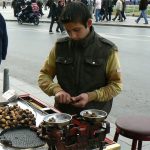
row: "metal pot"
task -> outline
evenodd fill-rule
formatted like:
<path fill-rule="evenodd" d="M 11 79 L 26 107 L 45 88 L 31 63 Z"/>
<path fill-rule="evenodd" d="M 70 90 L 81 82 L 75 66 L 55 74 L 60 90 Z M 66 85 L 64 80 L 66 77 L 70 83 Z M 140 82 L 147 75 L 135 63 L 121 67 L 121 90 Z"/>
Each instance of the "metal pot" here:
<path fill-rule="evenodd" d="M 105 111 L 96 109 L 87 109 L 89 110 L 84 110 L 80 112 L 80 114 L 85 120 L 95 122 L 102 122 L 105 118 L 106 120 L 107 114 Z"/>
<path fill-rule="evenodd" d="M 43 120 L 44 121 L 46 122 L 46 125 L 51 126 L 55 126 L 62 127 L 68 125 L 72 119 L 72 116 L 68 114 L 64 113 L 55 113 L 47 115 L 46 115 Z"/>

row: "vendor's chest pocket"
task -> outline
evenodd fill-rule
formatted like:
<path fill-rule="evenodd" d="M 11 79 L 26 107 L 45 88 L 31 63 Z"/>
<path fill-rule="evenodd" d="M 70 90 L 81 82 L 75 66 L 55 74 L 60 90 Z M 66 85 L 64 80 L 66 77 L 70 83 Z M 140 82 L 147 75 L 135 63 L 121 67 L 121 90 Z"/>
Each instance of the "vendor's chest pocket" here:
<path fill-rule="evenodd" d="M 104 63 L 105 63 L 104 59 L 98 58 L 95 59 L 91 58 L 85 58 L 84 67 L 85 71 L 91 74 L 91 75 L 97 73 L 101 72 L 99 71 L 104 71 Z"/>
<path fill-rule="evenodd" d="M 68 70 L 72 68 L 73 59 L 72 58 L 58 57 L 56 60 L 56 66 L 58 69 L 62 69 L 62 67 L 65 71 L 67 69 Z"/>

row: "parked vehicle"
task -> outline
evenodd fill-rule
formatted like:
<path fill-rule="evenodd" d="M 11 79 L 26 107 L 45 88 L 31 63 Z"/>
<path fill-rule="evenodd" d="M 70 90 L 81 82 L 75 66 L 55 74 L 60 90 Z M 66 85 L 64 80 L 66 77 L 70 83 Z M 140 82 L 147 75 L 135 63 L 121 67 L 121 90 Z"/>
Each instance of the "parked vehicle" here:
<path fill-rule="evenodd" d="M 29 14 L 24 14 L 22 10 L 18 15 L 17 19 L 19 24 L 26 23 L 33 23 L 34 25 L 38 25 L 39 23 L 39 13 L 34 12 Z"/>

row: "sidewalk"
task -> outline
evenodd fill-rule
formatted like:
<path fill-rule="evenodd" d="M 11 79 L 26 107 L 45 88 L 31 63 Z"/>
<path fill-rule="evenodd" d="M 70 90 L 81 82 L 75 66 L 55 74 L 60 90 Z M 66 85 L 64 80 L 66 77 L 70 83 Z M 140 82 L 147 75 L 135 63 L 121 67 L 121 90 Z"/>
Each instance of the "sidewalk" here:
<path fill-rule="evenodd" d="M 19 95 L 24 94 L 30 94 L 35 97 L 49 104 L 49 105 L 53 105 L 54 101 L 53 97 L 49 97 L 45 94 L 37 87 L 35 87 L 27 83 L 21 81 L 15 78 L 11 77 L 9 77 L 10 85 L 10 89 L 14 89 Z M 131 27 L 135 27 L 150 28 L 150 18 L 149 20 L 149 24 L 147 25 L 143 25 L 144 21 L 142 19 L 139 24 L 136 24 L 135 21 L 136 17 L 128 17 L 127 15 L 127 18 L 125 22 L 117 22 L 119 21 L 113 22 L 114 21 L 108 22 L 105 21 L 101 22 L 95 23 L 93 18 L 93 24 L 96 25 L 118 26 Z M 2 7 L 0 7 L 0 11 L 6 20 L 7 21 L 16 21 L 16 19 L 13 15 L 13 9 L 12 9 L 9 7 L 6 8 L 8 9 L 2 9 Z M 131 144 L 131 140 L 120 136 L 119 139 L 118 143 L 121 145 L 121 150 L 130 150 Z M 112 140 L 115 133 L 115 125 L 114 123 L 116 119 L 111 116 L 109 116 L 107 120 L 110 122 L 111 126 L 110 134 L 106 135 Z M 47 18 L 49 10 L 49 9 L 47 10 L 43 10 L 43 11 L 45 15 L 41 18 L 40 17 L 40 22 L 45 23 L 49 23 L 50 21 L 51 20 Z M 1 97 L 3 89 L 3 73 L 0 73 L 0 100 L 1 98 Z M 145 142 L 143 144 L 143 150 L 150 150 L 150 144 Z"/>
<path fill-rule="evenodd" d="M 138 18 L 137 17 L 127 16 L 127 17 L 126 21 L 122 22 L 116 21 L 118 20 L 114 21 L 110 21 L 110 22 L 105 21 L 96 23 L 94 18 L 93 20 L 93 24 L 96 25 L 114 26 L 130 27 L 137 27 L 146 28 L 150 28 L 150 18 L 148 18 L 149 22 L 149 24 L 145 25 L 146 24 L 142 24 L 144 23 L 144 19 L 141 19 L 139 23 L 138 24 L 134 21 Z M 6 21 L 17 21 L 16 17 L 14 17 L 13 13 L 13 9 L 9 6 L 8 5 L 6 9 L 2 9 L 2 7 L 0 7 L 0 12 L 4 17 Z M 47 18 L 49 11 L 49 9 L 45 10 L 44 11 L 44 7 L 43 10 L 44 16 L 41 17 L 40 20 L 41 23 L 50 23 L 50 19 L 48 18 Z M 112 17 L 113 19 L 113 16 Z"/>
<path fill-rule="evenodd" d="M 10 76 L 9 77 L 9 89 L 14 89 L 18 95 L 27 94 L 29 94 L 35 97 L 35 98 L 40 100 L 50 105 L 53 105 L 54 103 L 54 99 L 53 97 L 49 97 L 45 94 L 37 87 L 35 87 L 29 84 L 19 80 Z M 112 140 L 113 140 L 113 137 L 115 133 L 115 123 L 114 125 L 115 119 L 110 116 L 108 116 L 110 117 L 106 120 L 109 121 L 111 126 L 110 133 L 106 136 Z M 121 146 L 121 150 L 129 150 L 130 148 L 131 141 L 123 140 L 120 138 L 121 140 L 118 141 L 118 142 Z M 0 73 L 0 98 L 1 100 L 1 96 L 3 93 L 3 73 Z M 44 148 L 43 150 L 48 150 Z M 35 149 L 38 150 L 42 150 L 40 149 Z"/>
<path fill-rule="evenodd" d="M 35 87 L 25 82 L 19 80 L 10 76 L 9 77 L 9 89 L 14 89 L 18 95 L 27 94 L 29 94 L 49 105 L 53 105 L 54 103 L 54 98 L 52 97 L 50 97 L 43 93 L 39 88 L 40 87 Z M 118 141 L 117 143 L 121 145 L 121 150 L 129 150 L 131 149 L 131 145 L 132 141 L 131 139 L 127 139 L 127 138 L 120 136 Z M 109 115 L 109 117 L 107 119 L 108 122 L 110 122 L 110 128 L 111 126 L 110 133 L 106 135 L 109 139 L 113 140 L 113 139 L 115 132 L 115 124 L 114 124 L 116 119 Z M 1 96 L 3 93 L 3 73 L 0 73 L 0 99 L 1 101 Z M 142 150 L 150 150 L 150 143 L 148 142 L 143 142 L 143 146 Z M 47 147 L 46 147 L 41 150 L 48 150 L 47 149 Z M 36 149 L 33 150 L 40 150 L 42 149 L 40 148 L 38 148 Z M 9 150 L 11 149 L 6 149 Z"/>

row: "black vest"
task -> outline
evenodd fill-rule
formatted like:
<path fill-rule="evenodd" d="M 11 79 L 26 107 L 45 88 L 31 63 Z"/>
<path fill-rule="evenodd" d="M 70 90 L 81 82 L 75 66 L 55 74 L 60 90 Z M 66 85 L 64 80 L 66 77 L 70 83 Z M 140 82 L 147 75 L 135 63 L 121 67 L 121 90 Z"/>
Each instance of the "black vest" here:
<path fill-rule="evenodd" d="M 59 40 L 56 44 L 56 74 L 58 82 L 64 91 L 68 92 L 71 96 L 76 96 L 82 93 L 90 92 L 105 86 L 107 85 L 106 72 L 106 67 L 108 58 L 112 52 L 112 47 L 116 46 L 115 45 L 109 41 L 101 37 L 97 34 L 95 33 L 93 27 L 91 31 L 87 38 L 82 41 L 78 42 L 72 41 L 68 38 L 64 38 Z M 107 102 L 99 102 L 93 101 L 87 104 L 85 108 L 84 109 L 100 109 L 105 111 L 109 114 L 112 104 L 112 100 L 111 100 Z M 71 105 L 61 104 L 55 104 L 55 108 L 56 107 L 63 112 L 72 114 L 79 113 L 83 110 L 83 108 L 76 108 Z"/>

